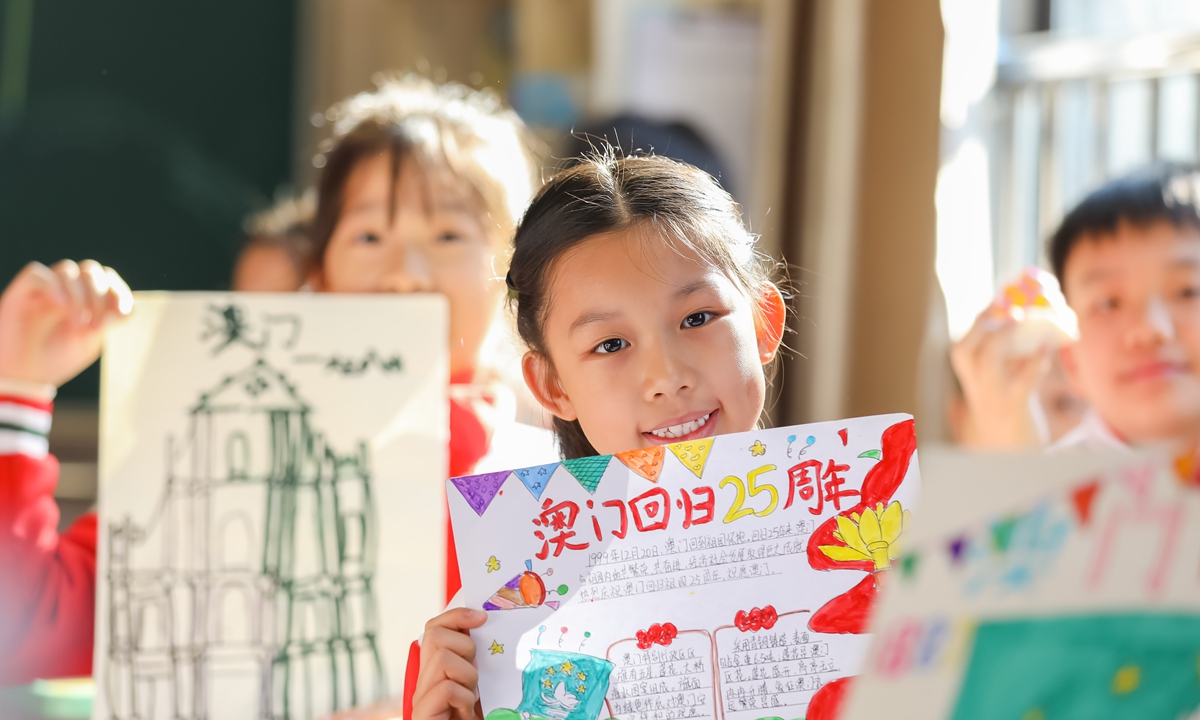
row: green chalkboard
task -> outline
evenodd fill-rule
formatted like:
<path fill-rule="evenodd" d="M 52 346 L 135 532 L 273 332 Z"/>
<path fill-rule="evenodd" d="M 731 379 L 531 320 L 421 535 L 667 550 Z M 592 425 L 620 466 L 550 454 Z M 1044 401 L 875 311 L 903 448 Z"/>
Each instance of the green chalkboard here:
<path fill-rule="evenodd" d="M 219 289 L 227 287 L 243 216 L 264 204 L 289 179 L 292 134 L 296 9 L 292 0 L 205 0 L 201 3 L 147 0 L 0 0 L 0 231 L 0 277 L 6 282 L 27 262 L 91 257 L 116 268 L 135 289 Z M 61 392 L 67 398 L 96 397 L 95 367 Z"/>

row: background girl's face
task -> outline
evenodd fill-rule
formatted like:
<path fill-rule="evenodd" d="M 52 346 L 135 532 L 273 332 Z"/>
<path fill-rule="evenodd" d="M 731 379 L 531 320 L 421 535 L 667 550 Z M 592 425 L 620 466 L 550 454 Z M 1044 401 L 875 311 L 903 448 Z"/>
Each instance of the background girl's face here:
<path fill-rule="evenodd" d="M 450 172 L 436 167 L 423 167 L 409 157 L 402 160 L 397 181 L 393 184 L 390 153 L 384 152 L 360 162 L 350 174 L 345 185 L 341 215 L 329 241 L 315 285 L 322 291 L 356 293 L 391 292 L 437 292 L 449 298 L 451 374 L 477 368 L 479 353 L 503 293 L 503 280 L 497 278 L 495 248 L 480 220 L 480 204 Z"/>
<path fill-rule="evenodd" d="M 567 420 L 578 419 L 588 440 L 599 453 L 608 454 L 647 446 L 754 429 L 764 404 L 765 382 L 762 367 L 778 345 L 757 332 L 752 300 L 716 268 L 683 249 L 677 250 L 651 232 L 635 230 L 594 236 L 561 257 L 549 277 L 544 337 L 552 368 L 536 355 L 526 355 L 526 379 L 548 409 Z"/>

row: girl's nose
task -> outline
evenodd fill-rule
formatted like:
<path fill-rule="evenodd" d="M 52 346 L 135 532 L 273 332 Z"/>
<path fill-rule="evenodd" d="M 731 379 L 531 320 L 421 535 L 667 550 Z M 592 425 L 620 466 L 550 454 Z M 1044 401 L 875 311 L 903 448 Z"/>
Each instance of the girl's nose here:
<path fill-rule="evenodd" d="M 427 260 L 421 252 L 410 245 L 406 245 L 392 258 L 390 267 L 386 269 L 381 278 L 379 291 L 393 293 L 409 293 L 432 292 L 434 288 Z"/>
<path fill-rule="evenodd" d="M 656 342 L 643 345 L 645 399 L 649 401 L 665 397 L 672 397 L 693 387 L 695 383 L 689 364 L 679 354 L 679 349 L 673 347 L 668 343 Z"/>
<path fill-rule="evenodd" d="M 1151 298 L 1147 303 L 1145 309 L 1130 336 L 1131 345 L 1154 345 L 1173 340 L 1176 335 L 1174 320 L 1168 307 L 1160 298 Z"/>

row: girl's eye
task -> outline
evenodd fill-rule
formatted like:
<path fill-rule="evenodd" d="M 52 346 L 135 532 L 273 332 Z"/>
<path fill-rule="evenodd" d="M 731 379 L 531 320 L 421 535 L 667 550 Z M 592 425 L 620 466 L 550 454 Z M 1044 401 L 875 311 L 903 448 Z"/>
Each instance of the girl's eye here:
<path fill-rule="evenodd" d="M 1096 310 L 1101 313 L 1106 313 L 1114 311 L 1119 308 L 1119 302 L 1117 298 L 1113 297 L 1109 297 L 1099 300 L 1095 305 Z"/>
<path fill-rule="evenodd" d="M 1186 286 L 1179 291 L 1179 298 L 1187 300 L 1193 300 L 1200 296 L 1200 288 L 1193 286 Z"/>
<path fill-rule="evenodd" d="M 381 240 L 380 236 L 373 232 L 364 232 L 359 234 L 357 238 L 358 242 L 368 244 L 378 244 Z"/>
<path fill-rule="evenodd" d="M 459 233 L 451 231 L 447 231 L 438 234 L 437 238 L 438 242 L 455 242 L 462 239 L 462 235 Z"/>
<path fill-rule="evenodd" d="M 629 344 L 626 340 L 618 338 L 611 338 L 603 341 L 595 348 L 595 352 L 605 354 L 615 353 L 629 346 Z"/>
<path fill-rule="evenodd" d="M 684 319 L 682 327 L 689 328 L 699 327 L 707 323 L 715 317 L 714 313 L 705 311 L 691 314 Z"/>

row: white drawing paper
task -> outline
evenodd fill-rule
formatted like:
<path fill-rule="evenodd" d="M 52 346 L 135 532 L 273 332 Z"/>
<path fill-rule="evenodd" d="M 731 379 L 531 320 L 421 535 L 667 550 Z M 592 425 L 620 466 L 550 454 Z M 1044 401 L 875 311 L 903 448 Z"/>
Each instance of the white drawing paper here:
<path fill-rule="evenodd" d="M 1176 459 L 1130 453 L 1086 456 L 975 456 L 928 453 L 924 467 L 928 484 L 921 523 L 917 523 L 871 623 L 874 634 L 862 675 L 852 687 L 845 716 L 848 720 L 921 718 L 965 720 L 1079 718 L 1191 718 L 1200 710 L 1200 503 L 1196 458 L 1187 454 Z"/>
<path fill-rule="evenodd" d="M 866 646 L 862 616 L 894 554 L 919 488 L 912 419 L 902 414 L 736 434 L 452 480 L 447 485 L 466 606 L 490 611 L 486 624 L 475 632 L 480 693 L 487 720 L 594 720 L 599 717 L 632 720 L 803 718 L 811 702 L 857 669 Z"/>
<path fill-rule="evenodd" d="M 137 294 L 134 316 L 109 335 L 103 357 L 95 669 L 98 689 L 93 718 L 107 720 L 311 718 L 401 693 L 408 646 L 444 602 L 444 482 L 447 460 L 447 308 L 439 295 L 382 298 L 204 293 Z"/>

